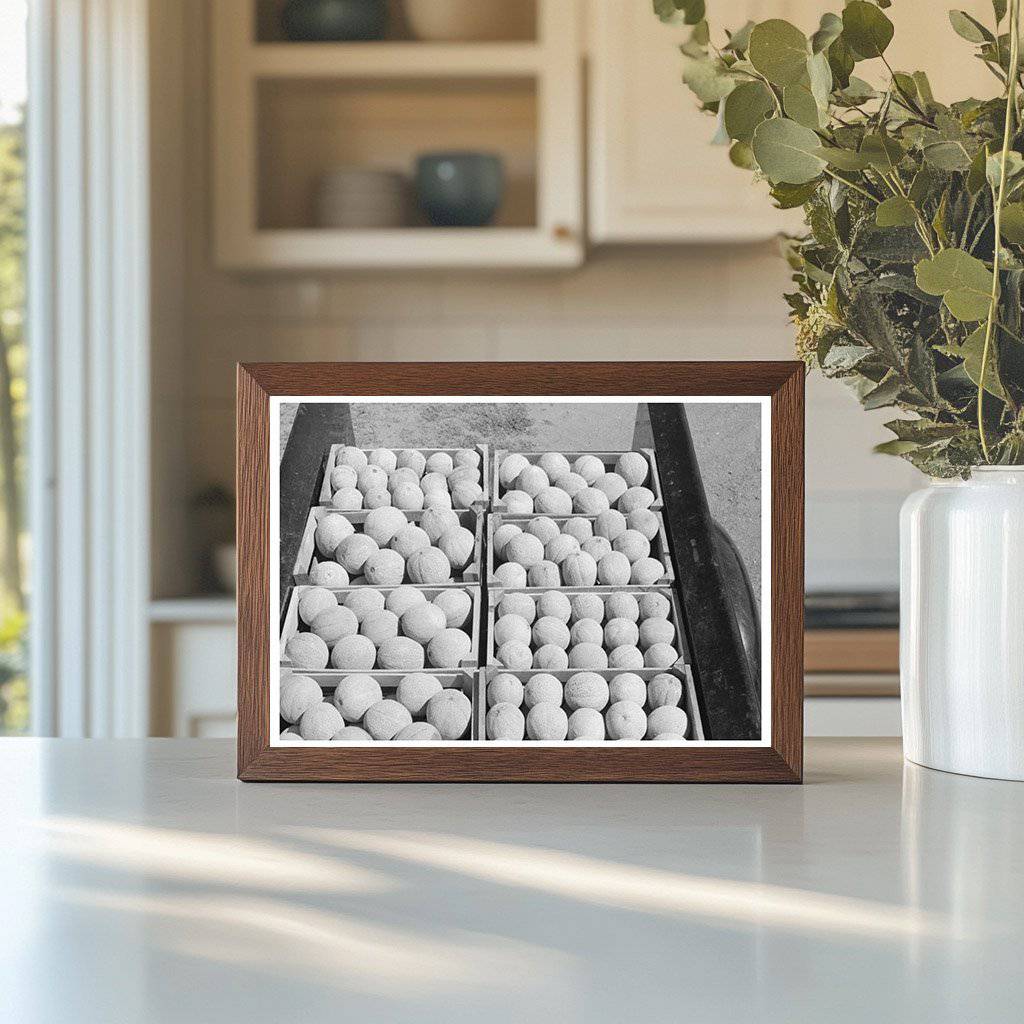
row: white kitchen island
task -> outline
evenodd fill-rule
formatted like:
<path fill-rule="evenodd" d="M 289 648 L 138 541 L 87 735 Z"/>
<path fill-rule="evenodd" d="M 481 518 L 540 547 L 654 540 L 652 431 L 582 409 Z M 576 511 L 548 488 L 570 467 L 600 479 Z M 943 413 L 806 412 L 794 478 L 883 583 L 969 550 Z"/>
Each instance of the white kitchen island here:
<path fill-rule="evenodd" d="M 84 741 L 0 740 L 0 908 L 0 1022 L 119 1022 L 445 1021 L 576 1021 L 997 1022 L 1019 1019 L 1024 997 L 1020 958 L 1024 925 L 1024 786 L 936 773 L 902 762 L 897 740 L 809 740 L 805 786 L 330 785 L 238 784 L 234 779 L 234 746 L 217 740 Z"/>

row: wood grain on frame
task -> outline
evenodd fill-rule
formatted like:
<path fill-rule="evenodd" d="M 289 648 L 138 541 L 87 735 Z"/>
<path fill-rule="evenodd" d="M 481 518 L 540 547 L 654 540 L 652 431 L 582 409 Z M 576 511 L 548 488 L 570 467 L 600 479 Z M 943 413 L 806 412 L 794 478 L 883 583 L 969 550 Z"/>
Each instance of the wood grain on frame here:
<path fill-rule="evenodd" d="M 798 782 L 802 779 L 804 367 L 800 362 L 743 362 L 521 363 L 302 363 L 240 364 L 238 368 L 237 478 L 238 600 L 238 777 L 246 781 L 351 781 Z M 269 695 L 269 587 L 273 575 L 269 562 L 269 396 L 298 396 L 509 395 L 586 396 L 771 396 L 771 573 L 772 745 L 763 747 L 658 746 L 642 747 L 541 747 L 537 746 L 497 747 L 480 742 L 457 747 L 336 747 L 270 746 Z"/>

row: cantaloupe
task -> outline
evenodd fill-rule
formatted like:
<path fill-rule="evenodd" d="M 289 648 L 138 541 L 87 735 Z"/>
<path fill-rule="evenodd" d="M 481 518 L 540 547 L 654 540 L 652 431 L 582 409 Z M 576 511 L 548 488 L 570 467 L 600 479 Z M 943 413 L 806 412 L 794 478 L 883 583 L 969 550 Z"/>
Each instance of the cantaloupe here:
<path fill-rule="evenodd" d="M 676 649 L 672 644 L 664 643 L 656 643 L 649 647 L 644 654 L 644 663 L 646 667 L 662 669 L 672 667 L 679 659 L 679 655 Z"/>
<path fill-rule="evenodd" d="M 542 617 L 549 616 L 568 624 L 572 609 L 570 599 L 563 593 L 555 589 L 547 591 L 539 596 L 536 601 L 537 614 Z"/>
<path fill-rule="evenodd" d="M 509 514 L 520 515 L 532 514 L 534 511 L 534 506 L 532 497 L 524 491 L 514 489 L 505 492 L 503 498 L 505 505 L 505 509 Z"/>
<path fill-rule="evenodd" d="M 473 559 L 475 552 L 475 538 L 473 533 L 465 527 L 459 526 L 444 533 L 437 542 L 438 549 L 442 551 L 448 559 L 452 569 L 461 574 Z"/>
<path fill-rule="evenodd" d="M 332 496 L 331 501 L 332 507 L 340 511 L 358 511 L 362 509 L 363 505 L 363 495 L 357 488 L 345 488 L 335 492 Z"/>
<path fill-rule="evenodd" d="M 647 697 L 647 687 L 642 677 L 634 672 L 621 672 L 613 677 L 609 684 L 609 703 L 617 703 L 623 701 L 628 701 L 643 707 Z"/>
<path fill-rule="evenodd" d="M 515 671 L 524 671 L 532 668 L 533 662 L 533 653 L 529 644 L 518 641 L 507 641 L 496 649 L 495 656 L 499 664 L 508 669 Z"/>
<path fill-rule="evenodd" d="M 319 562 L 311 568 L 309 576 L 311 585 L 327 588 L 336 589 L 349 586 L 349 575 L 339 563 L 329 560 Z"/>
<path fill-rule="evenodd" d="M 505 552 L 508 542 L 514 537 L 524 532 L 519 525 L 511 523 L 502 523 L 494 529 L 491 541 L 495 559 L 500 561 L 505 559 Z"/>
<path fill-rule="evenodd" d="M 555 484 L 570 473 L 571 469 L 568 459 L 560 452 L 548 451 L 537 458 L 536 463 L 546 474 L 551 482 Z"/>
<path fill-rule="evenodd" d="M 335 644 L 331 650 L 330 663 L 333 668 L 348 671 L 365 672 L 374 668 L 377 656 L 377 648 L 369 638 L 361 635 L 353 635 L 344 637 Z"/>
<path fill-rule="evenodd" d="M 462 690 L 451 688 L 445 689 L 431 697 L 426 706 L 425 713 L 426 721 L 437 729 L 442 739 L 450 741 L 461 739 L 468 732 L 472 713 L 472 705 L 470 700 Z"/>
<path fill-rule="evenodd" d="M 401 618 L 405 611 L 416 605 L 426 603 L 428 599 L 422 590 L 412 586 L 400 586 L 390 591 L 387 595 L 385 601 L 385 608 Z"/>
<path fill-rule="evenodd" d="M 576 494 L 588 487 L 587 481 L 582 477 L 575 473 L 571 472 L 557 480 L 557 486 L 562 490 L 569 495 L 570 499 L 574 498 Z"/>
<path fill-rule="evenodd" d="M 566 649 L 556 644 L 550 643 L 536 648 L 533 653 L 532 669 L 550 672 L 563 671 L 568 668 L 568 655 Z"/>
<path fill-rule="evenodd" d="M 350 609 L 336 605 L 318 613 L 310 624 L 310 631 L 318 636 L 330 647 L 343 637 L 359 633 L 359 623 L 354 613 Z"/>
<path fill-rule="evenodd" d="M 687 713 L 681 708 L 676 706 L 662 705 L 652 709 L 648 716 L 646 735 L 648 739 L 652 739 L 661 734 L 671 734 L 681 737 L 685 736 L 689 724 Z"/>
<path fill-rule="evenodd" d="M 549 486 L 538 492 L 534 499 L 534 508 L 536 512 L 549 515 L 564 516 L 572 514 L 573 499 L 567 492 L 558 487 Z"/>
<path fill-rule="evenodd" d="M 405 611 L 400 618 L 399 623 L 400 632 L 404 635 L 422 646 L 426 645 L 439 633 L 447 627 L 446 617 L 442 609 L 430 602 L 424 602 L 412 606 Z"/>
<path fill-rule="evenodd" d="M 338 602 L 334 594 L 328 589 L 321 587 L 307 587 L 301 591 L 298 602 L 297 611 L 299 619 L 308 626 L 316 616 L 325 609 L 337 606 Z"/>
<path fill-rule="evenodd" d="M 537 538 L 545 546 L 554 538 L 560 535 L 561 531 L 557 522 L 549 516 L 536 516 L 525 525 L 525 532 Z"/>
<path fill-rule="evenodd" d="M 571 741 L 603 741 L 605 737 L 605 729 L 604 718 L 601 712 L 590 707 L 581 707 L 568 716 L 567 739 Z"/>
<path fill-rule="evenodd" d="M 431 453 L 427 458 L 425 465 L 425 474 L 437 473 L 445 478 L 451 473 L 454 468 L 454 461 L 451 455 L 444 451 Z"/>
<path fill-rule="evenodd" d="M 478 484 L 467 481 L 457 483 L 452 487 L 451 494 L 452 505 L 454 509 L 464 510 L 472 508 L 474 504 L 482 500 L 483 496 L 482 487 Z"/>
<path fill-rule="evenodd" d="M 565 711 L 557 704 L 541 703 L 531 708 L 526 718 L 526 731 L 530 739 L 540 741 L 561 741 L 565 739 L 568 731 L 568 718 Z"/>
<path fill-rule="evenodd" d="M 530 644 L 532 633 L 530 624 L 521 616 L 514 614 L 499 616 L 494 623 L 493 641 L 496 648 L 510 642 Z"/>
<path fill-rule="evenodd" d="M 615 551 L 624 554 L 628 559 L 631 565 L 643 559 L 649 558 L 651 550 L 651 544 L 643 534 L 636 530 L 626 529 L 614 539 L 612 547 Z"/>
<path fill-rule="evenodd" d="M 453 506 L 452 498 L 448 491 L 438 489 L 427 492 L 424 492 L 424 510 L 452 510 Z"/>
<path fill-rule="evenodd" d="M 633 670 L 645 668 L 645 656 L 637 646 L 626 644 L 613 648 L 608 655 L 608 669 L 626 669 Z"/>
<path fill-rule="evenodd" d="M 495 676 L 487 683 L 486 698 L 488 707 L 492 707 L 500 703 L 509 703 L 518 708 L 523 702 L 524 696 L 524 686 L 521 680 L 511 673 L 505 672 Z"/>
<path fill-rule="evenodd" d="M 368 462 L 367 455 L 361 450 L 352 446 L 346 446 L 337 450 L 335 461 L 335 466 L 349 466 L 358 472 L 366 466 Z"/>
<path fill-rule="evenodd" d="M 288 742 L 302 742 L 302 738 L 296 726 L 293 726 L 281 731 L 279 738 L 283 741 Z"/>
<path fill-rule="evenodd" d="M 581 545 L 593 536 L 592 520 L 577 516 L 565 521 L 561 527 L 561 532 L 567 535 L 574 537 Z"/>
<path fill-rule="evenodd" d="M 414 718 L 423 714 L 428 701 L 436 694 L 441 692 L 443 686 L 436 676 L 426 673 L 410 673 L 402 677 L 398 684 L 395 695 L 396 699 L 408 709 Z"/>
<path fill-rule="evenodd" d="M 581 549 L 599 564 L 602 559 L 613 550 L 610 543 L 606 538 L 594 536 L 584 542 Z"/>
<path fill-rule="evenodd" d="M 647 508 L 638 508 L 627 514 L 626 519 L 628 528 L 639 532 L 649 541 L 653 541 L 659 532 L 660 524 L 657 514 Z"/>
<path fill-rule="evenodd" d="M 524 704 L 528 710 L 541 703 L 549 703 L 560 705 L 563 699 L 563 689 L 562 684 L 555 676 L 548 673 L 537 673 L 528 678 L 524 688 Z"/>
<path fill-rule="evenodd" d="M 398 487 L 403 485 L 418 486 L 421 478 L 414 470 L 408 467 L 403 467 L 392 471 L 388 476 L 388 487 L 392 492 Z"/>
<path fill-rule="evenodd" d="M 375 490 L 369 491 L 364 495 L 363 502 L 363 510 L 372 510 L 378 508 L 391 506 L 391 496 L 388 490 L 381 488 Z"/>
<path fill-rule="evenodd" d="M 377 587 L 393 587 L 402 584 L 405 577 L 406 563 L 402 555 L 397 551 L 385 548 L 372 553 L 366 560 L 363 566 L 363 574 L 368 584 Z"/>
<path fill-rule="evenodd" d="M 470 449 L 461 449 L 456 451 L 453 457 L 453 462 L 456 467 L 466 467 L 479 469 L 481 464 L 481 456 L 478 451 Z"/>
<path fill-rule="evenodd" d="M 358 472 L 356 487 L 365 495 L 374 491 L 387 490 L 388 480 L 388 473 L 379 466 L 368 465 Z"/>
<path fill-rule="evenodd" d="M 352 725 L 345 726 L 331 737 L 332 741 L 343 742 L 372 742 L 373 738 L 367 731 L 358 726 Z"/>
<path fill-rule="evenodd" d="M 369 675 L 356 673 L 345 676 L 339 681 L 331 700 L 347 723 L 359 722 L 371 706 L 383 699 L 382 691 L 378 681 Z"/>
<path fill-rule="evenodd" d="M 647 718 L 642 708 L 633 702 L 621 701 L 610 705 L 605 714 L 605 724 L 608 738 L 614 740 L 642 740 L 646 734 L 647 726 Z"/>
<path fill-rule="evenodd" d="M 589 487 L 578 492 L 573 499 L 573 511 L 582 515 L 595 516 L 610 508 L 608 497 L 603 492 L 594 487 Z"/>
<path fill-rule="evenodd" d="M 594 522 L 594 536 L 602 537 L 611 542 L 627 530 L 626 517 L 620 512 L 614 509 L 609 509 L 598 514 Z"/>
<path fill-rule="evenodd" d="M 536 648 L 548 644 L 553 644 L 563 649 L 568 649 L 570 638 L 569 629 L 563 620 L 552 616 L 542 616 L 535 621 L 532 628 L 533 643 Z"/>
<path fill-rule="evenodd" d="M 593 483 L 594 488 L 603 492 L 608 499 L 610 505 L 614 507 L 616 503 L 625 492 L 628 486 L 625 480 L 615 472 L 606 472 Z"/>
<path fill-rule="evenodd" d="M 425 532 L 431 545 L 435 545 L 443 534 L 460 526 L 460 522 L 457 514 L 449 509 L 429 509 L 424 511 L 419 523 L 420 528 Z"/>
<path fill-rule="evenodd" d="M 401 483 L 391 491 L 393 507 L 406 511 L 418 511 L 424 507 L 424 494 L 418 485 Z"/>
<path fill-rule="evenodd" d="M 525 734 L 525 717 L 517 705 L 507 702 L 498 702 L 491 707 L 486 716 L 485 723 L 486 736 L 490 740 L 510 742 L 523 741 Z"/>
<path fill-rule="evenodd" d="M 463 484 L 469 484 L 480 486 L 482 478 L 480 473 L 476 468 L 470 467 L 459 467 L 454 469 L 447 478 L 449 487 L 453 489 L 457 486 Z"/>
<path fill-rule="evenodd" d="M 444 612 L 446 619 L 446 623 L 449 628 L 464 629 L 468 626 L 472 611 L 472 600 L 468 591 L 452 588 L 443 591 L 435 597 L 432 603 Z"/>
<path fill-rule="evenodd" d="M 391 507 L 384 507 L 369 511 L 363 525 L 363 534 L 370 538 L 381 548 L 389 545 L 394 536 L 402 529 L 408 525 L 408 520 L 406 516 L 401 510 Z"/>
<path fill-rule="evenodd" d="M 570 555 L 578 553 L 581 549 L 580 544 L 575 537 L 561 533 L 546 543 L 544 550 L 545 559 L 557 565 Z"/>
<path fill-rule="evenodd" d="M 598 563 L 598 580 L 601 585 L 608 586 L 623 586 L 630 582 L 631 568 L 628 558 L 620 552 L 612 551 L 602 557 Z"/>
<path fill-rule="evenodd" d="M 378 668 L 385 671 L 410 671 L 423 668 L 425 661 L 425 654 L 423 646 L 408 636 L 397 636 L 383 642 L 378 648 L 376 654 L 376 663 Z"/>
<path fill-rule="evenodd" d="M 560 566 L 562 580 L 567 587 L 590 587 L 595 585 L 597 577 L 597 564 L 594 558 L 582 551 L 564 559 Z"/>
<path fill-rule="evenodd" d="M 559 566 L 552 561 L 542 560 L 529 568 L 527 575 L 528 586 L 535 588 L 550 588 L 559 586 L 561 582 L 561 574 Z"/>
<path fill-rule="evenodd" d="M 378 647 L 386 641 L 396 637 L 399 631 L 399 617 L 392 612 L 385 609 L 366 616 L 359 625 L 359 632 L 368 638 Z"/>
<path fill-rule="evenodd" d="M 292 636 L 287 642 L 285 648 L 285 657 L 297 670 L 318 671 L 325 669 L 328 663 L 329 651 L 326 643 L 318 636 L 312 633 L 299 633 Z"/>
<path fill-rule="evenodd" d="M 298 721 L 298 731 L 303 740 L 312 741 L 329 741 L 333 735 L 343 728 L 345 724 L 338 710 L 331 704 L 321 701 L 307 708 Z"/>
<path fill-rule="evenodd" d="M 360 622 L 368 615 L 381 610 L 385 607 L 385 597 L 382 592 L 371 587 L 360 587 L 349 591 L 344 597 L 343 604 L 352 611 Z"/>
<path fill-rule="evenodd" d="M 507 562 L 496 567 L 493 573 L 494 582 L 501 586 L 516 589 L 521 589 L 527 587 L 527 572 L 519 563 Z"/>
<path fill-rule="evenodd" d="M 650 586 L 663 579 L 665 575 L 665 566 L 660 560 L 649 557 L 641 557 L 631 567 L 630 581 L 633 586 Z"/>
<path fill-rule="evenodd" d="M 544 545 L 541 540 L 532 534 L 525 532 L 512 537 L 505 546 L 505 557 L 506 561 L 517 563 L 527 569 L 540 562 L 544 559 Z"/>
<path fill-rule="evenodd" d="M 518 593 L 506 593 L 501 599 L 497 607 L 497 617 L 511 614 L 519 615 L 529 623 L 533 622 L 536 616 L 536 608 L 534 600 L 530 595 Z"/>
<path fill-rule="evenodd" d="M 623 645 L 637 645 L 639 636 L 639 631 L 636 623 L 626 618 L 609 619 L 604 628 L 604 645 L 608 650 L 612 650 Z"/>
<path fill-rule="evenodd" d="M 607 597 L 605 603 L 605 611 L 608 619 L 619 618 L 624 618 L 636 623 L 640 616 L 640 612 L 637 597 L 627 592 L 616 592 Z"/>
<path fill-rule="evenodd" d="M 420 489 L 427 495 L 434 491 L 449 491 L 449 486 L 448 481 L 446 476 L 437 472 L 427 472 L 419 482 Z"/>
<path fill-rule="evenodd" d="M 653 737 L 653 741 L 660 742 L 678 742 L 685 741 L 685 737 L 681 735 L 673 733 L 660 733 Z"/>
<path fill-rule="evenodd" d="M 653 492 L 645 487 L 630 487 L 617 500 L 617 508 L 627 514 L 639 509 L 649 509 L 655 499 Z"/>
<path fill-rule="evenodd" d="M 406 561 L 415 552 L 431 546 L 431 540 L 426 531 L 419 526 L 412 524 L 408 524 L 397 531 L 390 541 L 389 547 Z"/>
<path fill-rule="evenodd" d="M 399 731 L 393 738 L 395 742 L 436 742 L 441 740 L 442 736 L 434 726 L 426 722 L 418 722 L 414 722 Z"/>
<path fill-rule="evenodd" d="M 310 706 L 323 700 L 323 693 L 319 684 L 309 676 L 298 674 L 289 674 L 280 679 L 279 696 L 279 710 L 281 718 L 290 724 L 295 724 L 301 716 Z"/>
<path fill-rule="evenodd" d="M 397 456 L 395 452 L 389 449 L 375 449 L 367 455 L 368 464 L 378 466 L 389 474 L 397 468 Z"/>
<path fill-rule="evenodd" d="M 574 673 L 566 682 L 564 689 L 564 703 L 571 712 L 581 708 L 591 708 L 601 712 L 607 705 L 609 701 L 609 686 L 606 680 L 600 675 L 594 672 L 586 671 Z"/>
<path fill-rule="evenodd" d="M 568 668 L 590 670 L 602 670 L 608 668 L 608 657 L 606 652 L 600 645 L 585 643 L 580 643 L 570 648 Z"/>
<path fill-rule="evenodd" d="M 501 486 L 507 489 L 511 489 L 514 482 L 522 471 L 529 465 L 529 461 L 522 454 L 512 453 L 504 457 L 499 467 L 498 478 Z"/>
<path fill-rule="evenodd" d="M 314 543 L 317 551 L 326 558 L 332 558 L 339 543 L 347 537 L 355 532 L 355 528 L 347 517 L 340 513 L 331 512 L 322 516 L 317 524 L 314 533 Z"/>
<path fill-rule="evenodd" d="M 600 459 L 593 455 L 584 454 L 578 457 L 572 465 L 572 471 L 582 477 L 589 487 L 601 476 L 606 472 L 606 467 Z"/>
<path fill-rule="evenodd" d="M 472 653 L 472 638 L 462 630 L 447 628 L 437 634 L 428 644 L 426 654 L 428 663 L 434 668 L 445 669 L 451 669 L 458 668 L 464 660 L 468 659 Z"/>
<path fill-rule="evenodd" d="M 639 627 L 639 645 L 644 651 L 655 644 L 673 644 L 675 640 L 675 628 L 667 619 L 652 618 L 643 620 Z"/>
<path fill-rule="evenodd" d="M 364 565 L 369 556 L 380 549 L 377 543 L 368 535 L 355 533 L 341 541 L 336 550 L 336 559 L 351 576 L 362 574 Z"/>
<path fill-rule="evenodd" d="M 332 495 L 341 490 L 357 489 L 358 474 L 357 470 L 350 466 L 337 466 L 330 472 L 329 482 Z"/>
<path fill-rule="evenodd" d="M 671 606 L 669 599 L 665 595 L 655 592 L 647 592 L 638 597 L 638 607 L 643 619 L 659 618 L 663 619 L 669 617 Z"/>
<path fill-rule="evenodd" d="M 412 724 L 412 717 L 407 708 L 394 699 L 383 699 L 373 705 L 366 711 L 363 722 L 364 727 L 375 740 L 382 741 L 390 741 L 403 729 Z"/>
<path fill-rule="evenodd" d="M 677 706 L 681 703 L 683 690 L 681 678 L 669 673 L 658 673 L 647 684 L 647 703 L 651 709 L 663 706 Z"/>
<path fill-rule="evenodd" d="M 604 642 L 604 632 L 600 623 L 592 619 L 578 619 L 572 626 L 570 630 L 570 647 L 583 643 L 602 646 Z"/>
<path fill-rule="evenodd" d="M 605 604 L 600 595 L 594 594 L 573 594 L 570 599 L 571 611 L 570 624 L 586 619 L 592 620 L 598 623 L 603 622 L 605 614 Z"/>
<path fill-rule="evenodd" d="M 435 586 L 448 582 L 451 578 L 451 566 L 447 558 L 442 551 L 434 547 L 429 547 L 414 552 L 407 561 L 406 570 L 411 581 L 420 585 Z"/>
<path fill-rule="evenodd" d="M 649 471 L 648 459 L 641 453 L 632 451 L 621 454 L 615 465 L 615 472 L 624 479 L 627 485 L 631 487 L 643 485 L 647 479 Z"/>
<path fill-rule="evenodd" d="M 420 451 L 411 449 L 406 449 L 398 452 L 396 463 L 398 468 L 410 468 L 419 478 L 423 475 L 426 465 L 426 458 Z"/>

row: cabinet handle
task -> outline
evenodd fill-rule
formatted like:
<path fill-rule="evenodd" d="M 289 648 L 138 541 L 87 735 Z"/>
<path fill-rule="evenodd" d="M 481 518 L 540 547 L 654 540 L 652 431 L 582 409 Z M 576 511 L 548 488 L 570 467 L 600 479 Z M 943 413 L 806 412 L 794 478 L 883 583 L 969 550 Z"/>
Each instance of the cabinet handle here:
<path fill-rule="evenodd" d="M 555 224 L 552 232 L 555 239 L 562 241 L 567 241 L 572 239 L 574 234 L 573 229 L 567 225 L 563 224 Z"/>

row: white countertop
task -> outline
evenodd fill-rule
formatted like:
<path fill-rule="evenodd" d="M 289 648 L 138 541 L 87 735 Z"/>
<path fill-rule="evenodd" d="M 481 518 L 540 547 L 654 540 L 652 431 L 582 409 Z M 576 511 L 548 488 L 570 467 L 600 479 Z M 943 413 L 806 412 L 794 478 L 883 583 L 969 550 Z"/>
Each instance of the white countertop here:
<path fill-rule="evenodd" d="M 234 744 L 224 741 L 80 741 L 0 740 L 0 1022 L 127 1022 L 436 1021 L 492 1024 L 499 1021 L 886 1022 L 1003 1022 L 1018 1018 L 1024 1002 L 1024 785 L 945 775 L 903 763 L 895 740 L 810 740 L 804 787 L 642 786 L 242 785 L 234 780 Z"/>

